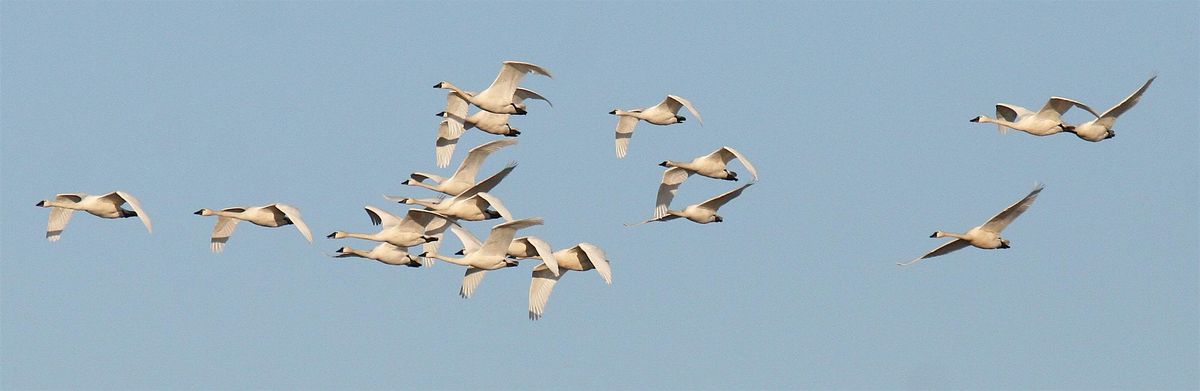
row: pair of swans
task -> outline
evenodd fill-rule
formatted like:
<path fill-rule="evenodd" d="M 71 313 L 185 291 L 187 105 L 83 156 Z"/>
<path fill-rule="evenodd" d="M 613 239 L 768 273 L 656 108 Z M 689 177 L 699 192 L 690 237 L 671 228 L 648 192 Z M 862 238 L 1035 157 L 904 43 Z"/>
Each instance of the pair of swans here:
<path fill-rule="evenodd" d="M 1046 136 L 1063 132 L 1072 133 L 1084 140 L 1096 142 L 1115 137 L 1115 132 L 1111 129 L 1117 118 L 1135 105 L 1156 77 L 1152 76 L 1142 86 L 1116 105 L 1102 113 L 1098 113 L 1090 107 L 1076 100 L 1054 96 L 1036 113 L 1019 106 L 1003 103 L 996 104 L 996 119 L 985 116 L 978 116 L 970 120 L 972 122 L 996 124 L 1001 133 L 1010 128 L 1038 136 Z M 1072 107 L 1078 107 L 1092 114 L 1097 118 L 1079 125 L 1072 126 L 1063 122 L 1061 116 Z"/>
<path fill-rule="evenodd" d="M 508 123 L 510 114 L 498 114 L 481 110 L 467 117 L 469 105 L 467 101 L 455 92 L 449 92 L 447 96 L 446 110 L 435 115 L 444 118 L 439 124 L 436 142 L 436 152 L 437 166 L 442 169 L 448 166 L 460 138 L 465 131 L 470 129 L 475 128 L 487 133 L 509 137 L 517 137 L 522 132 Z M 523 88 L 517 88 L 513 97 L 513 103 L 523 105 L 526 99 L 536 99 L 544 101 L 553 106 L 550 101 L 534 91 Z"/>
<path fill-rule="evenodd" d="M 656 206 L 651 219 L 636 224 L 626 224 L 626 226 L 634 226 L 656 221 L 667 221 L 682 217 L 697 223 L 705 224 L 713 222 L 722 222 L 723 218 L 717 214 L 718 209 L 726 203 L 740 195 L 745 189 L 758 180 L 757 170 L 745 156 L 731 147 L 723 146 L 715 151 L 686 162 L 668 160 L 661 162 L 660 166 L 666 167 L 656 197 Z M 736 158 L 751 174 L 753 182 L 719 195 L 699 204 L 690 205 L 681 210 L 670 210 L 669 206 L 675 196 L 679 186 L 693 174 L 730 181 L 738 181 L 737 173 L 728 169 L 728 163 Z"/>

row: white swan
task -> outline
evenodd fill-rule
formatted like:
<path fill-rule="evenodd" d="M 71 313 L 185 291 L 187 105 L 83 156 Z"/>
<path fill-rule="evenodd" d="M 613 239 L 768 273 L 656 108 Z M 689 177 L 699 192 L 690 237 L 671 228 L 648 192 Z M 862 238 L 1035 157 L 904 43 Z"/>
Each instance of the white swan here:
<path fill-rule="evenodd" d="M 493 188 L 516 167 L 516 163 L 511 163 L 506 167 L 492 176 L 477 183 L 458 195 L 452 197 L 440 199 L 419 199 L 397 196 L 385 195 L 384 198 L 399 203 L 420 205 L 451 218 L 472 221 L 478 221 L 499 218 L 512 221 L 511 215 L 498 198 L 485 192 Z M 495 211 L 489 210 L 490 205 Z"/>
<path fill-rule="evenodd" d="M 447 178 L 431 174 L 419 172 L 412 173 L 410 179 L 401 183 L 406 185 L 421 187 L 453 196 L 460 194 L 476 184 L 476 177 L 480 167 L 486 158 L 492 153 L 505 147 L 517 144 L 517 139 L 502 139 L 492 141 L 472 148 L 468 154 L 451 177 Z M 422 182 L 426 179 L 432 180 L 433 186 Z"/>
<path fill-rule="evenodd" d="M 727 169 L 727 163 L 734 159 L 738 159 L 746 168 L 751 174 L 754 181 L 758 179 L 757 172 L 755 168 L 746 157 L 736 150 L 728 146 L 724 146 L 709 154 L 698 157 L 688 162 L 683 162 L 667 160 L 658 165 L 665 167 L 677 167 L 687 171 L 689 174 L 694 173 L 711 178 L 727 180 L 733 181 L 737 181 L 737 174 Z"/>
<path fill-rule="evenodd" d="M 540 66 L 530 63 L 511 61 L 504 61 L 497 77 L 488 88 L 476 94 L 465 91 L 446 81 L 439 82 L 433 88 L 448 89 L 456 93 L 468 102 L 484 110 L 498 114 L 510 114 L 523 115 L 527 113 L 524 103 L 514 102 L 515 91 L 525 74 L 534 73 L 553 78 L 549 72 Z"/>
<path fill-rule="evenodd" d="M 62 232 L 65 228 L 75 210 L 81 210 L 102 218 L 113 219 L 119 218 L 138 217 L 144 225 L 148 232 L 152 233 L 152 224 L 150 218 L 141 208 L 140 203 L 135 197 L 123 191 L 117 191 L 101 195 L 89 195 L 82 193 L 67 193 L 57 194 L 54 200 L 42 200 L 35 205 L 52 209 L 49 215 L 46 236 L 47 240 L 53 242 L 59 240 Z M 133 210 L 124 210 L 121 205 L 128 203 Z"/>
<path fill-rule="evenodd" d="M 507 256 L 518 259 L 525 259 L 534 258 L 543 260 L 548 270 L 555 275 L 559 274 L 558 264 L 553 251 L 548 243 L 534 236 L 524 236 L 513 239 L 506 252 Z M 461 227 L 451 227 L 451 230 L 465 247 L 454 255 L 467 255 L 479 249 L 483 245 L 473 234 Z M 473 274 L 469 284 L 465 284 L 461 293 L 465 299 L 469 297 L 482 280 L 485 273 L 481 271 Z"/>
<path fill-rule="evenodd" d="M 403 219 L 375 206 L 366 206 L 365 209 L 373 224 L 382 226 L 380 231 L 373 234 L 353 233 L 336 231 L 326 236 L 331 239 L 354 238 L 386 243 L 403 248 L 439 241 L 437 237 L 433 235 L 435 229 L 445 230 L 445 224 L 440 221 L 453 222 L 449 217 L 435 212 L 417 209 L 410 209 Z"/>
<path fill-rule="evenodd" d="M 487 133 L 511 137 L 519 136 L 521 132 L 509 124 L 510 115 L 493 113 L 481 110 L 467 116 L 469 104 L 456 93 L 452 92 L 448 94 L 448 100 L 446 110 L 435 115 L 445 118 L 444 122 L 449 121 L 459 124 L 461 128 L 458 133 L 460 136 L 463 131 L 475 128 Z M 513 103 L 522 104 L 527 99 L 535 99 L 544 101 L 552 107 L 553 103 L 538 93 L 524 88 L 516 88 L 513 99 Z"/>
<path fill-rule="evenodd" d="M 217 211 L 205 208 L 193 213 L 202 216 L 210 216 L 215 215 L 219 216 L 211 235 L 211 252 L 221 252 L 229 238 L 234 231 L 239 221 L 247 221 L 263 227 L 280 227 L 293 224 L 307 240 L 312 243 L 311 231 L 302 219 L 299 210 L 283 203 L 275 203 L 259 207 L 236 207 L 228 208 Z"/>
<path fill-rule="evenodd" d="M 635 226 L 651 222 L 673 220 L 682 217 L 697 223 L 704 224 L 715 222 L 723 222 L 723 218 L 716 214 L 719 208 L 731 200 L 739 196 L 745 189 L 754 184 L 752 182 L 712 198 L 702 203 L 688 206 L 682 210 L 668 210 L 660 216 L 658 210 L 669 207 L 670 206 L 662 203 L 663 199 L 661 193 L 659 199 L 660 204 L 656 206 L 655 216 L 648 220 L 642 222 L 630 224 L 624 224 L 628 227 Z"/>
<path fill-rule="evenodd" d="M 977 116 L 969 121 L 972 122 L 996 124 L 1000 133 L 1005 133 L 1006 128 L 1010 128 L 1038 136 L 1046 136 L 1062 132 L 1067 126 L 1062 122 L 1061 115 L 1079 102 L 1070 99 L 1052 96 L 1039 112 L 1035 113 L 1020 106 L 1002 103 L 996 103 L 996 118 L 990 118 L 986 116 Z"/>
<path fill-rule="evenodd" d="M 493 227 L 488 237 L 480 248 L 461 258 L 455 258 L 428 252 L 421 254 L 422 257 L 429 257 L 439 259 L 451 263 L 468 267 L 463 280 L 463 284 L 460 290 L 460 295 L 465 298 L 469 297 L 482 278 L 482 274 L 474 275 L 487 270 L 494 270 L 518 265 L 517 261 L 509 259 L 506 254 L 517 230 L 543 224 L 543 220 L 539 218 L 527 218 L 503 223 Z"/>
<path fill-rule="evenodd" d="M 333 257 L 337 258 L 356 257 L 375 260 L 389 265 L 415 267 L 430 266 L 432 262 L 424 261 L 428 258 L 420 258 L 408 252 L 404 249 L 387 243 L 381 243 L 369 251 L 360 250 L 349 247 L 341 247 Z"/>
<path fill-rule="evenodd" d="M 1064 131 L 1072 133 L 1082 139 L 1094 142 L 1098 142 L 1115 136 L 1115 132 L 1111 129 L 1118 117 L 1136 105 L 1139 101 L 1142 95 L 1157 77 L 1153 76 L 1137 90 L 1113 107 L 1100 114 L 1088 106 L 1078 102 L 1074 102 L 1074 104 L 1096 116 L 1098 118 L 1073 127 L 1067 127 Z"/>
<path fill-rule="evenodd" d="M 552 272 L 544 262 L 533 269 L 529 293 L 529 316 L 531 320 L 536 320 L 542 317 L 551 292 L 558 281 L 566 271 L 585 271 L 595 269 L 602 278 L 606 284 L 611 284 L 611 267 L 602 249 L 589 243 L 580 243 L 574 247 L 556 252 L 555 257 L 559 262 L 558 267 L 563 270 L 562 274 Z"/>
<path fill-rule="evenodd" d="M 687 118 L 676 115 L 681 107 L 686 107 L 697 119 L 703 125 L 702 118 L 691 102 L 681 97 L 669 94 L 663 101 L 652 107 L 645 109 L 636 109 L 628 110 L 614 109 L 608 113 L 619 117 L 615 134 L 616 154 L 619 159 L 625 157 L 629 143 L 639 119 L 655 125 L 667 125 L 684 122 Z"/>
<path fill-rule="evenodd" d="M 924 259 L 943 255 L 970 246 L 985 249 L 1005 249 L 1010 248 L 1009 241 L 998 236 L 1002 230 L 1031 206 L 1044 186 L 1038 183 L 1033 190 L 1025 197 L 994 216 L 981 226 L 974 227 L 964 234 L 959 234 L 936 231 L 929 237 L 933 238 L 952 237 L 956 239 L 944 244 L 919 258 L 898 265 L 907 266 Z"/>

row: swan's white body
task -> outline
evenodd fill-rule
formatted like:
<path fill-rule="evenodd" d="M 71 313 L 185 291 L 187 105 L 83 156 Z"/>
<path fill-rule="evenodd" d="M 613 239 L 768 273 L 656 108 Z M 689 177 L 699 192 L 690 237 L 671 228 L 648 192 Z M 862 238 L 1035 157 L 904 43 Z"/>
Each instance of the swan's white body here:
<path fill-rule="evenodd" d="M 1067 131 L 1073 133 L 1080 138 L 1089 141 L 1098 142 L 1115 136 L 1115 132 L 1112 127 L 1119 116 L 1135 106 L 1139 102 L 1142 95 L 1156 78 L 1156 76 L 1152 76 L 1137 90 L 1116 105 L 1106 111 L 1102 114 L 1098 113 L 1087 105 L 1077 102 L 1074 103 L 1081 108 L 1091 113 L 1097 117 L 1096 119 L 1080 124 L 1072 128 L 1068 128 Z"/>
<path fill-rule="evenodd" d="M 480 221 L 489 219 L 500 218 L 511 221 L 511 215 L 498 198 L 485 192 L 492 189 L 515 168 L 516 163 L 510 163 L 506 168 L 488 178 L 477 183 L 458 195 L 443 199 L 418 199 L 385 195 L 387 200 L 408 204 L 422 205 L 430 210 L 452 218 L 470 221 Z M 495 211 L 487 210 L 490 205 Z"/>
<path fill-rule="evenodd" d="M 448 82 L 443 81 L 434 86 L 435 88 L 448 89 L 457 94 L 469 103 L 483 110 L 498 114 L 513 114 L 522 115 L 526 114 L 526 107 L 524 103 L 514 101 L 514 95 L 518 86 L 526 73 L 535 73 L 552 78 L 551 74 L 543 68 L 537 65 L 529 63 L 512 61 L 504 61 L 497 77 L 488 88 L 476 94 L 465 91 Z"/>
<path fill-rule="evenodd" d="M 1007 127 L 1037 136 L 1046 136 L 1062 132 L 1066 126 L 1060 116 L 1079 102 L 1070 99 L 1058 97 L 1051 97 L 1041 110 L 1035 113 L 1020 106 L 1003 103 L 996 104 L 996 118 L 990 118 L 986 116 L 979 116 L 969 120 L 972 122 L 997 124 L 999 132 L 1004 133 Z"/>
<path fill-rule="evenodd" d="M 356 257 L 375 260 L 389 265 L 415 267 L 426 266 L 430 266 L 432 262 L 423 261 L 429 258 L 421 258 L 409 253 L 403 248 L 392 245 L 388 243 L 381 243 L 369 251 L 360 250 L 347 247 L 343 247 L 338 250 L 338 254 L 333 256 L 337 258 Z"/>
<path fill-rule="evenodd" d="M 745 189 L 754 184 L 752 182 L 712 198 L 700 204 L 690 205 L 681 210 L 669 210 L 669 203 L 672 197 L 663 197 L 660 188 L 659 204 L 656 205 L 655 214 L 651 219 L 639 223 L 629 224 L 625 226 L 634 226 L 652 222 L 673 220 L 679 218 L 685 218 L 694 222 L 702 224 L 706 224 L 714 222 L 723 222 L 723 218 L 717 214 L 718 209 L 731 200 L 739 196 Z M 661 215 L 659 210 L 666 210 Z"/>
<path fill-rule="evenodd" d="M 609 113 L 619 118 L 615 134 L 616 157 L 623 158 L 627 154 L 628 146 L 638 121 L 642 120 L 655 125 L 668 125 L 683 122 L 687 118 L 677 115 L 680 108 L 685 106 L 697 119 L 703 125 L 702 118 L 690 101 L 678 96 L 669 95 L 661 102 L 651 108 L 626 110 L 616 109 Z"/>
<path fill-rule="evenodd" d="M 48 220 L 46 236 L 47 240 L 52 242 L 60 240 L 62 232 L 76 209 L 99 217 L 110 219 L 134 217 L 138 217 L 144 225 L 148 232 L 152 233 L 152 224 L 150 219 L 141 208 L 140 201 L 128 193 L 121 191 L 116 191 L 101 195 L 89 195 L 82 193 L 67 193 L 57 194 L 54 200 L 43 200 L 36 205 L 42 207 L 52 208 Z M 127 202 L 133 210 L 126 210 L 120 207 Z"/>
<path fill-rule="evenodd" d="M 258 207 L 233 207 L 220 210 L 202 209 L 193 214 L 205 216 L 219 216 L 211 235 L 211 252 L 221 252 L 229 238 L 234 231 L 239 221 L 246 221 L 264 227 L 280 227 L 288 225 L 294 225 L 310 244 L 312 241 L 311 231 L 302 219 L 299 210 L 286 204 L 276 203 Z"/>
<path fill-rule="evenodd" d="M 555 252 L 554 257 L 558 262 L 557 268 L 563 272 L 560 273 L 552 271 L 544 262 L 533 269 L 529 293 L 529 316 L 531 320 L 536 320 L 542 317 L 551 292 L 558 281 L 566 271 L 579 271 L 596 270 L 606 284 L 612 284 L 610 264 L 603 250 L 596 246 L 589 243 L 581 243 L 573 247 Z"/>
<path fill-rule="evenodd" d="M 962 234 L 944 232 L 939 230 L 929 237 L 935 238 L 952 237 L 956 239 L 942 245 L 919 258 L 898 265 L 905 266 L 910 265 L 924 259 L 943 255 L 970 246 L 985 249 L 1009 248 L 1009 241 L 999 236 L 1002 230 L 1031 206 L 1042 189 L 1042 185 L 1038 184 L 1028 195 L 991 218 L 984 224 L 973 228 Z"/>
<path fill-rule="evenodd" d="M 518 144 L 516 139 L 501 139 L 486 143 L 471 149 L 467 156 L 460 164 L 458 168 L 451 177 L 446 178 L 431 174 L 418 172 L 411 173 L 411 179 L 402 183 L 406 185 L 421 187 L 446 194 L 452 196 L 459 195 L 476 184 L 476 177 L 480 167 L 487 157 L 494 152 L 507 146 Z M 432 185 L 422 182 L 426 179 L 433 181 Z"/>
<path fill-rule="evenodd" d="M 534 258 L 543 260 L 552 273 L 558 274 L 558 268 L 556 259 L 550 245 L 542 239 L 532 236 L 514 237 L 505 253 L 510 257 L 520 259 L 525 259 Z M 459 251 L 456 255 L 465 255 L 478 250 L 483 245 L 474 235 L 467 230 L 461 227 L 451 227 L 451 231 L 456 235 L 464 246 L 463 250 Z M 482 279 L 482 275 L 478 278 Z"/>
<path fill-rule="evenodd" d="M 757 172 L 755 168 L 746 157 L 736 150 L 728 146 L 724 146 L 709 154 L 695 158 L 689 162 L 683 162 L 667 160 L 659 164 L 664 167 L 677 167 L 686 171 L 690 174 L 693 173 L 712 178 L 737 181 L 737 174 L 727 169 L 727 163 L 734 159 L 738 159 L 752 175 L 752 180 L 757 181 Z"/>
<path fill-rule="evenodd" d="M 431 257 L 455 264 L 468 267 L 459 294 L 467 299 L 481 280 L 483 271 L 500 269 L 519 265 L 516 261 L 508 259 L 507 252 L 509 246 L 515 236 L 516 231 L 528 227 L 543 224 L 543 220 L 539 218 L 529 218 L 504 223 L 494 226 L 488 237 L 480 248 L 460 258 L 455 258 L 433 253 L 422 254 L 423 257 Z"/>
<path fill-rule="evenodd" d="M 512 127 L 509 122 L 510 114 L 497 114 L 482 110 L 468 116 L 469 103 L 457 93 L 451 91 L 447 97 L 447 103 L 446 110 L 436 115 L 445 118 L 439 126 L 438 153 L 440 168 L 448 165 L 449 158 L 447 155 L 445 164 L 441 163 L 443 145 L 449 149 L 449 153 L 453 152 L 454 144 L 464 131 L 475 128 L 487 133 L 511 137 L 515 137 L 521 135 L 519 129 Z M 513 103 L 524 104 L 525 99 L 535 99 L 544 101 L 553 106 L 549 100 L 536 92 L 523 88 L 517 88 L 513 97 Z"/>
<path fill-rule="evenodd" d="M 453 223 L 449 217 L 431 211 L 415 209 L 409 210 L 403 219 L 375 206 L 366 206 L 365 209 L 373 224 L 382 226 L 380 231 L 374 234 L 352 233 L 337 231 L 326 236 L 331 239 L 354 238 L 386 243 L 399 247 L 404 248 L 438 241 L 437 237 L 433 235 L 445 230 L 447 224 Z"/>

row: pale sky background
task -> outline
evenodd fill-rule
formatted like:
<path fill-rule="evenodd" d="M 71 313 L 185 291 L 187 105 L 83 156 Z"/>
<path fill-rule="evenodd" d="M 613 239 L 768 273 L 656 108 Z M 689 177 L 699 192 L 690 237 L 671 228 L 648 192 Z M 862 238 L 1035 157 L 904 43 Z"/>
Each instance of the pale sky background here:
<path fill-rule="evenodd" d="M 1200 386 L 1200 5 L 1194 2 L 918 3 L 232 3 L 61 3 L 4 1 L 0 6 L 0 189 L 0 385 L 4 388 L 329 388 L 514 389 L 939 388 L 1192 389 Z M 530 61 L 552 70 L 554 79 L 531 76 L 522 84 L 552 99 L 554 107 L 531 101 L 529 115 L 511 121 L 524 132 L 518 145 L 494 154 L 482 170 L 485 176 L 514 159 L 521 164 L 495 191 L 518 217 L 544 216 L 547 225 L 526 230 L 560 249 L 585 240 L 603 247 L 613 260 L 614 283 L 608 287 L 594 272 L 566 274 L 538 323 L 526 318 L 530 262 L 489 274 L 473 299 L 457 296 L 463 268 L 443 263 L 427 270 L 324 257 L 342 245 L 370 248 L 368 241 L 324 239 L 332 230 L 370 231 L 364 204 L 404 211 L 381 194 L 432 196 L 431 191 L 399 185 L 412 170 L 436 172 L 433 142 L 445 92 L 430 87 L 443 79 L 475 91 L 487 87 L 504 60 Z M 761 181 L 721 210 L 726 222 L 702 226 L 685 221 L 624 228 L 650 215 L 663 159 L 687 160 L 724 145 L 737 147 L 760 169 Z M 1102 111 L 1127 96 L 1152 74 L 1159 76 L 1137 107 L 1119 118 L 1114 139 L 1092 144 L 1067 134 L 1039 138 L 966 121 L 1005 101 L 1037 110 L 1052 94 L 1079 99 Z M 120 188 L 139 197 L 156 225 L 152 236 L 135 219 L 105 220 L 78 212 L 57 244 L 43 240 L 47 211 L 33 204 L 62 192 L 106 193 Z M 905 268 L 895 266 L 945 242 L 927 238 L 935 229 L 964 232 L 1023 196 L 1037 180 L 1047 185 L 1034 207 L 1003 232 L 1014 247 L 992 252 L 971 248 Z M 193 216 L 196 209 L 285 202 L 300 208 L 317 238 L 311 246 L 292 228 L 268 229 L 243 223 L 221 255 L 207 251 L 214 218 Z M 653 105 L 670 92 L 691 99 L 706 120 L 665 127 L 639 125 L 627 159 L 614 158 L 610 109 Z M 680 189 L 675 206 L 697 203 L 736 184 L 694 177 Z M 454 166 L 471 146 L 496 138 L 473 130 L 463 138 Z M 493 223 L 466 224 L 482 237 Z M 1074 124 L 1088 117 L 1076 109 L 1065 117 Z"/>

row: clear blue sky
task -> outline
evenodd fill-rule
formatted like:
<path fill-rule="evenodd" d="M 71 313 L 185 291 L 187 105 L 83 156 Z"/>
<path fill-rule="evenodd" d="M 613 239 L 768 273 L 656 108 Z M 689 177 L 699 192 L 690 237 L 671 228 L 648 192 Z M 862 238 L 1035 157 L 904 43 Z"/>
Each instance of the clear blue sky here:
<path fill-rule="evenodd" d="M 1195 2 L 1111 3 L 572 3 L 60 3 L 4 1 L 0 6 L 0 109 L 3 216 L 0 220 L 0 385 L 4 388 L 677 388 L 1196 388 L 1200 383 L 1200 211 L 1200 7 Z M 541 322 L 525 317 L 530 263 L 490 274 L 471 301 L 456 296 L 463 269 L 443 263 L 421 270 L 323 256 L 342 245 L 369 247 L 367 242 L 322 238 L 334 230 L 369 231 L 364 204 L 403 211 L 380 194 L 431 195 L 399 184 L 412 171 L 448 172 L 434 167 L 433 137 L 446 92 L 430 87 L 443 79 L 475 91 L 489 84 L 503 60 L 524 60 L 550 68 L 556 78 L 529 77 L 524 84 L 553 100 L 553 108 L 532 101 L 529 115 L 512 121 L 523 130 L 519 145 L 492 155 L 485 174 L 514 159 L 521 164 L 495 192 L 518 217 L 542 216 L 547 224 L 527 231 L 561 248 L 586 240 L 605 248 L 613 261 L 614 285 L 606 286 L 594 272 L 568 274 L 558 285 Z M 681 221 L 624 228 L 650 215 L 663 159 L 688 159 L 730 145 L 752 158 L 762 181 L 722 210 L 726 222 L 704 226 Z M 1041 138 L 967 122 L 1002 101 L 1037 109 L 1052 95 L 1071 97 L 1107 109 L 1155 73 L 1160 76 L 1138 105 L 1118 120 L 1116 139 L 1090 144 L 1067 134 Z M 151 236 L 134 220 L 110 221 L 78 213 L 58 243 L 43 240 L 47 211 L 33 204 L 60 192 L 101 193 L 121 189 L 138 196 L 156 224 Z M 222 255 L 207 252 L 213 219 L 191 215 L 196 209 L 286 202 L 299 208 L 319 239 L 310 247 L 294 230 L 241 226 Z M 904 269 L 896 266 L 941 244 L 929 232 L 966 230 L 1023 196 L 1037 180 L 1047 185 L 1034 207 L 1005 231 L 1011 250 L 967 249 Z M 613 109 L 652 105 L 670 92 L 691 99 L 706 120 L 667 127 L 640 125 L 626 160 L 613 157 Z M 696 203 L 734 185 L 695 177 L 680 189 L 677 204 Z M 494 138 L 473 130 L 460 143 L 462 150 Z M 491 223 L 467 224 L 482 236 Z M 1066 119 L 1079 123 L 1087 113 L 1071 111 Z"/>

